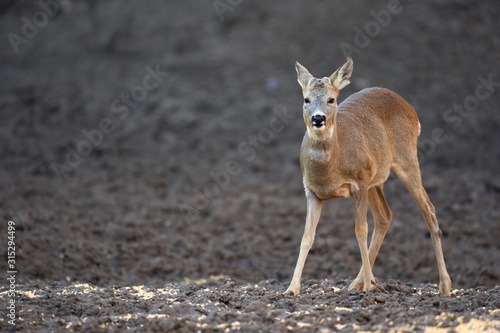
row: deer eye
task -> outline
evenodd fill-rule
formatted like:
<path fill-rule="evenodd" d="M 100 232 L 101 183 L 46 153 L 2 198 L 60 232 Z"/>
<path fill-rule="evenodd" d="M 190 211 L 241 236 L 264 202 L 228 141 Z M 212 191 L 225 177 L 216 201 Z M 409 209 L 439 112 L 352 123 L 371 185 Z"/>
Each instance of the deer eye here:
<path fill-rule="evenodd" d="M 309 98 L 305 98 L 304 101 L 307 105 L 308 104 L 310 103 L 310 99 Z"/>
<path fill-rule="evenodd" d="M 328 104 L 333 104 L 335 100 L 334 98 L 329 98 L 327 101 Z"/>

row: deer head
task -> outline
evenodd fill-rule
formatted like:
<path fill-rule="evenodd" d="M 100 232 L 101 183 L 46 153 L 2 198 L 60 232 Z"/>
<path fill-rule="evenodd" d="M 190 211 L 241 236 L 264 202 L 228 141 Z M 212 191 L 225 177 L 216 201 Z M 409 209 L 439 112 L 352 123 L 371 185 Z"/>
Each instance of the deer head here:
<path fill-rule="evenodd" d="M 331 136 L 335 127 L 337 111 L 337 98 L 341 89 L 347 86 L 353 70 L 353 63 L 352 58 L 348 57 L 342 66 L 337 69 L 330 77 L 324 77 L 320 79 L 313 77 L 307 69 L 296 61 L 297 78 L 302 90 L 304 99 L 303 110 L 303 114 L 307 129 L 307 133 L 312 137 Z"/>

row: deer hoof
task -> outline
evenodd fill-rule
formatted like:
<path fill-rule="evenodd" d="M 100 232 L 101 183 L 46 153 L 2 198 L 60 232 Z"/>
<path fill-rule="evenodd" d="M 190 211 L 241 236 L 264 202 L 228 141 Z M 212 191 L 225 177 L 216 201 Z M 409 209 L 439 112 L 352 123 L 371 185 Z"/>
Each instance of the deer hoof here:
<path fill-rule="evenodd" d="M 371 283 L 368 287 L 369 288 L 363 288 L 364 291 L 372 291 L 377 289 L 377 286 L 375 284 Z"/>
<path fill-rule="evenodd" d="M 450 293 L 451 285 L 451 281 L 448 276 L 448 279 L 443 280 L 445 281 L 440 281 L 439 288 L 439 292 L 444 295 L 447 296 L 451 296 L 451 291 Z"/>
<path fill-rule="evenodd" d="M 356 278 L 350 285 L 348 289 L 351 290 L 355 290 L 362 291 L 364 288 L 364 284 L 363 279 Z"/>
<path fill-rule="evenodd" d="M 301 290 L 294 290 L 290 288 L 288 288 L 283 294 L 283 295 L 288 296 L 298 296 L 300 291 Z"/>

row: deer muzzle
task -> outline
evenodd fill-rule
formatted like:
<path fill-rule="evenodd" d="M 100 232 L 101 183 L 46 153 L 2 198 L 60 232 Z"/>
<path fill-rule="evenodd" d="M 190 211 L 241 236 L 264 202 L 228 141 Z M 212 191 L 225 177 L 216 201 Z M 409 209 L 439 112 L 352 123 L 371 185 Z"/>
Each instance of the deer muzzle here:
<path fill-rule="evenodd" d="M 324 115 L 315 115 L 313 116 L 312 117 L 311 122 L 314 127 L 319 128 L 326 124 L 326 116 Z"/>

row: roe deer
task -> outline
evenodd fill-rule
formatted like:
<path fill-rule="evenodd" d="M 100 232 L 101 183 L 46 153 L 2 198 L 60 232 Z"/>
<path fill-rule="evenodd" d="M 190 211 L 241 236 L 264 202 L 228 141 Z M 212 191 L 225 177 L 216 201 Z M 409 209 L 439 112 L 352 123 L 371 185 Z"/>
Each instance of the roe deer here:
<path fill-rule="evenodd" d="M 324 200 L 352 197 L 354 201 L 355 213 L 355 232 L 361 254 L 362 266 L 356 279 L 350 284 L 349 289 L 369 291 L 375 284 L 372 268 L 392 217 L 391 213 L 383 192 L 383 185 L 392 170 L 404 184 L 421 210 L 429 228 L 439 269 L 439 291 L 445 295 L 450 295 L 451 281 L 446 268 L 441 245 L 442 232 L 439 228 L 434 207 L 422 185 L 417 153 L 417 139 L 420 133 L 420 124 L 414 108 L 400 96 L 392 91 L 382 88 L 368 88 L 350 96 L 337 107 L 337 99 L 340 90 L 347 86 L 353 70 L 353 60 L 349 57 L 342 66 L 330 76 L 319 79 L 312 76 L 307 69 L 297 62 L 296 67 L 298 78 L 304 96 L 303 115 L 307 129 L 301 146 L 300 161 L 307 204 L 306 222 L 298 259 L 290 286 L 285 293 L 298 295 L 300 291 L 300 280 L 308 252 L 313 244 L 316 229 Z M 367 245 L 368 228 L 366 219 L 368 204 L 374 216 L 374 229 L 369 249 Z"/>

